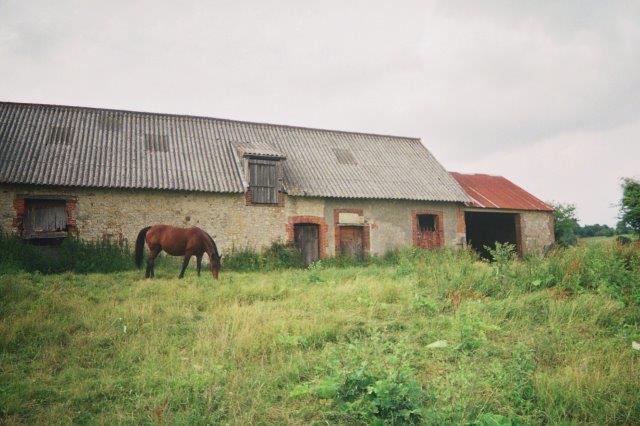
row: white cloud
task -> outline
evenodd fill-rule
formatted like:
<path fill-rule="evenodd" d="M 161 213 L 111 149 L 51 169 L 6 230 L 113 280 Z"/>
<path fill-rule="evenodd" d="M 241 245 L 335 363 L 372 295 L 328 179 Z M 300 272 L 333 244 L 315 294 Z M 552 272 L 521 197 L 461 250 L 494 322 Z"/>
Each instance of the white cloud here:
<path fill-rule="evenodd" d="M 6 0 L 0 3 L 0 61 L 0 92 L 3 99 L 181 113 L 421 137 L 448 169 L 462 168 L 508 175 L 542 198 L 577 203 L 584 221 L 612 222 L 608 203 L 615 202 L 619 189 L 616 175 L 638 174 L 635 156 L 615 156 L 608 151 L 626 149 L 632 153 L 640 132 L 636 125 L 640 116 L 640 3 L 619 1 L 510 2 L 506 1 L 308 2 L 291 1 L 217 2 L 119 1 L 30 1 Z M 582 160 L 570 164 L 557 153 Z M 529 167 L 528 158 L 537 158 L 538 167 Z M 618 160 L 595 161 L 593 156 Z"/>
<path fill-rule="evenodd" d="M 640 130 L 640 120 L 620 127 L 599 132 L 561 134 L 535 143 L 465 161 L 454 161 L 450 166 L 451 170 L 474 173 L 483 173 L 503 175 L 544 201 L 553 201 L 565 204 L 575 204 L 577 214 L 583 224 L 597 223 L 615 225 L 619 211 L 618 204 L 622 195 L 620 187 L 622 177 L 639 177 L 640 169 L 635 159 L 640 158 L 640 144 L 636 143 Z"/>

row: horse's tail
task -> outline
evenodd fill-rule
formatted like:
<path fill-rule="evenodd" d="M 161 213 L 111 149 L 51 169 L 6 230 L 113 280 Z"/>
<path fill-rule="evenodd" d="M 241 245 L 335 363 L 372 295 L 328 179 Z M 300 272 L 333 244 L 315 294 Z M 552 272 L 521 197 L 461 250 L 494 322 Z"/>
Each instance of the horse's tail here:
<path fill-rule="evenodd" d="M 135 252 L 135 263 L 138 268 L 142 267 L 143 253 L 144 248 L 146 235 L 151 226 L 149 226 L 140 230 L 137 237 L 136 241 Z"/>

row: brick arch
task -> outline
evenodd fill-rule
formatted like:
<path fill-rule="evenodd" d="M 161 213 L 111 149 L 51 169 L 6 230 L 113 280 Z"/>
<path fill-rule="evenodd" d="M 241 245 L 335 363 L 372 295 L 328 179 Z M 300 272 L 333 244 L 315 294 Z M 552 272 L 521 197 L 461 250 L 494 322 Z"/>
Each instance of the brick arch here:
<path fill-rule="evenodd" d="M 327 237 L 328 227 L 324 217 L 305 215 L 298 216 L 290 216 L 288 222 L 286 225 L 286 231 L 287 241 L 290 243 L 294 243 L 294 226 L 297 224 L 314 224 L 319 226 L 319 254 L 320 258 L 325 258 L 327 255 Z"/>

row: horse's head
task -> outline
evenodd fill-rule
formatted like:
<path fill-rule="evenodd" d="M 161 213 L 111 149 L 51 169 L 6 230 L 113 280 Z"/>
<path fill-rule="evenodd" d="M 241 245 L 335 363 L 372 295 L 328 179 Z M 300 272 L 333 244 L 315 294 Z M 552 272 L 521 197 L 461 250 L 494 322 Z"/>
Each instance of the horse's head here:
<path fill-rule="evenodd" d="M 219 272 L 221 268 L 221 262 L 222 256 L 217 254 L 217 252 L 211 256 L 210 263 L 210 268 L 214 279 L 218 279 Z"/>

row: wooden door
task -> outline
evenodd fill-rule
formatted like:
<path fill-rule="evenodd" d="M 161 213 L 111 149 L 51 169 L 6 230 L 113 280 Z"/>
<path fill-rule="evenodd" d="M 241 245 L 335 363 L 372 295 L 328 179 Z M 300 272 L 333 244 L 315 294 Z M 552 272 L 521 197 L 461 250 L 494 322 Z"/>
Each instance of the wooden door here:
<path fill-rule="evenodd" d="M 296 247 L 301 251 L 303 259 L 304 265 L 307 266 L 319 259 L 319 226 L 314 224 L 296 224 L 294 227 L 294 238 Z"/>
<path fill-rule="evenodd" d="M 364 254 L 363 247 L 363 228 L 359 226 L 344 226 L 340 228 L 340 248 L 341 254 L 358 258 L 362 258 Z"/>

